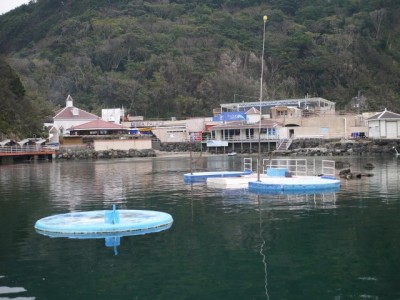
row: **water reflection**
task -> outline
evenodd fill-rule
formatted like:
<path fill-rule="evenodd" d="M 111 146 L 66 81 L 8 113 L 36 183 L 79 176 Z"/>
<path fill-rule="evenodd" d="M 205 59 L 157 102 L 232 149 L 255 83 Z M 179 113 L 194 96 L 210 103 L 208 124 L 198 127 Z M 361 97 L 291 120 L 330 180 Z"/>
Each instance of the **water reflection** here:
<path fill-rule="evenodd" d="M 152 233 L 160 232 L 168 229 L 172 226 L 172 222 L 170 224 L 148 229 L 117 233 L 108 233 L 96 234 L 92 233 L 86 234 L 76 234 L 60 233 L 44 231 L 36 229 L 37 233 L 53 238 L 58 238 L 81 239 L 105 239 L 105 246 L 113 248 L 114 252 L 114 255 L 118 255 L 117 247 L 121 245 L 121 238 L 131 236 L 142 235 Z"/>
<path fill-rule="evenodd" d="M 28 291 L 24 288 L 22 287 L 16 287 L 2 286 L 0 285 L 0 295 L 0 299 L 6 300 L 7 299 L 29 300 L 33 300 L 36 298 L 34 297 L 30 297 L 20 296 L 20 293 L 25 293 Z M 0 284 L 1 284 L 2 279 L 5 279 L 6 277 L 2 275 L 0 275 Z M 14 295 L 19 294 L 17 298 L 10 298 L 7 296 L 16 296 Z M 6 296 L 8 297 L 3 297 Z"/>
<path fill-rule="evenodd" d="M 120 206 L 126 205 L 127 198 L 136 187 L 148 186 L 152 184 L 151 176 L 143 176 L 143 173 L 151 173 L 152 167 L 152 161 L 139 161 L 134 163 L 122 161 L 112 162 L 107 161 L 105 162 L 75 162 L 55 164 L 54 176 L 51 184 L 57 187 L 56 192 L 53 196 L 53 201 L 55 202 L 68 204 L 69 211 L 75 211 L 84 203 L 88 201 L 99 202 L 107 206 L 111 204 L 117 204 Z"/>
<path fill-rule="evenodd" d="M 253 194 L 245 190 L 234 191 L 209 189 L 205 184 L 184 185 L 182 175 L 187 172 L 188 159 L 144 161 L 74 162 L 19 165 L 5 165 L 0 167 L 0 201 L 2 245 L 0 255 L 0 269 L 11 278 L 0 278 L 0 286 L 22 287 L 28 291 L 14 294 L 0 294 L 0 297 L 35 296 L 39 299 L 175 299 L 206 299 L 212 297 L 220 299 L 323 299 L 366 298 L 399 299 L 398 279 L 399 243 L 399 172 L 400 160 L 374 161 L 373 177 L 343 181 L 339 192 L 307 195 L 283 194 Z M 99 240 L 74 240 L 66 238 L 53 239 L 36 233 L 32 225 L 40 216 L 63 212 L 70 208 L 81 211 L 108 207 L 113 197 L 128 207 L 161 210 L 173 214 L 176 222 L 168 233 L 131 237 L 105 237 Z M 231 166 L 220 156 L 221 165 L 231 170 L 241 170 L 241 164 Z M 218 167 L 217 158 L 212 158 L 209 166 Z M 352 160 L 351 168 L 357 168 L 358 161 Z"/>
<path fill-rule="evenodd" d="M 339 189 L 329 190 L 324 191 L 294 192 L 285 193 L 281 192 L 260 192 L 256 193 L 250 192 L 246 189 L 228 189 L 219 191 L 223 197 L 223 202 L 226 206 L 242 204 L 249 205 L 259 205 L 259 200 L 262 206 L 271 209 L 275 209 L 294 210 L 323 208 L 324 209 L 332 209 L 336 208 L 337 193 L 339 192 Z"/>
<path fill-rule="evenodd" d="M 262 261 L 264 269 L 264 285 L 266 298 L 269 299 L 268 286 L 268 274 L 267 261 L 264 247 L 266 246 L 266 242 L 264 238 L 263 231 L 263 222 L 261 210 L 259 195 L 257 195 L 258 208 L 259 216 L 259 232 L 260 240 L 262 241 L 260 245 L 260 250 L 259 252 L 262 258 Z"/>

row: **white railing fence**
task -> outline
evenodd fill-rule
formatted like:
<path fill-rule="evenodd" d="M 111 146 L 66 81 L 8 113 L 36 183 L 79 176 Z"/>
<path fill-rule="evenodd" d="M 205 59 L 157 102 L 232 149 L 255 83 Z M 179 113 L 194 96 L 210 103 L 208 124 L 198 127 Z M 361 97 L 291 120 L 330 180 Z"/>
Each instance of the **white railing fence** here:
<path fill-rule="evenodd" d="M 268 168 L 284 168 L 288 170 L 292 175 L 300 176 L 321 175 L 330 176 L 335 177 L 335 161 L 329 160 L 324 160 L 320 161 L 303 159 L 263 159 L 262 164 L 262 172 L 265 174 Z"/>

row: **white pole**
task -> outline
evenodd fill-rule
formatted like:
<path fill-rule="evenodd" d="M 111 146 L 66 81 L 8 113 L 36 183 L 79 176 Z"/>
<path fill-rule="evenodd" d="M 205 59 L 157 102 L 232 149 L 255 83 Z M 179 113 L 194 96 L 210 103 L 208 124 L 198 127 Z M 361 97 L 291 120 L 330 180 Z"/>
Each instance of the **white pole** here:
<path fill-rule="evenodd" d="M 262 110 L 262 104 L 263 84 L 263 79 L 264 59 L 265 38 L 265 33 L 266 23 L 268 18 L 267 16 L 263 16 L 263 22 L 264 20 L 263 29 L 263 33 L 262 54 L 261 68 L 260 89 L 260 94 L 259 103 L 260 103 L 259 112 L 260 116 L 259 125 L 258 148 L 257 173 L 257 181 L 260 181 L 261 158 L 261 130 Z"/>

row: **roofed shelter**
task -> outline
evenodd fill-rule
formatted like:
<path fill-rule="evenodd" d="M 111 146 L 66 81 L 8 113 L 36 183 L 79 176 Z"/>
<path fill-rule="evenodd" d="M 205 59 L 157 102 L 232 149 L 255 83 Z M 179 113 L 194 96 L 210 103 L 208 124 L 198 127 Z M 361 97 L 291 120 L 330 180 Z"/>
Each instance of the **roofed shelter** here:
<path fill-rule="evenodd" d="M 16 144 L 16 142 L 10 139 L 7 139 L 0 142 L 0 147 L 11 146 L 17 145 Z"/>
<path fill-rule="evenodd" d="M 105 121 L 101 119 L 99 119 L 69 128 L 70 135 L 114 135 L 129 134 L 130 128 L 117 124 L 110 122 Z"/>

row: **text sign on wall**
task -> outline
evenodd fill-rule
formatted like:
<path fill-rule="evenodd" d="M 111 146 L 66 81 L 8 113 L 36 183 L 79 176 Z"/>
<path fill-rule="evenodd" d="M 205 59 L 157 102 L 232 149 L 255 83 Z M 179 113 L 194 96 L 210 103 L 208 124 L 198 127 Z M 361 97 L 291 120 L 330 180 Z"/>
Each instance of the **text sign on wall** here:
<path fill-rule="evenodd" d="M 207 141 L 207 147 L 226 147 L 228 146 L 228 142 L 226 141 L 214 140 L 211 140 Z"/>

